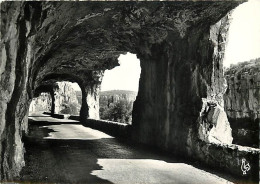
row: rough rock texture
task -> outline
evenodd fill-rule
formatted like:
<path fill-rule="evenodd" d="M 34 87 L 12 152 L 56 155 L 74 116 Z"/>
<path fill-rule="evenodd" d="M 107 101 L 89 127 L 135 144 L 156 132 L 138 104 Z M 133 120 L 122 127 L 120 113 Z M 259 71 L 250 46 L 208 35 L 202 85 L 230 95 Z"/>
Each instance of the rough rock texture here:
<path fill-rule="evenodd" d="M 259 134 L 260 112 L 260 58 L 246 62 L 240 63 L 231 67 L 225 71 L 225 76 L 227 81 L 228 87 L 227 91 L 224 96 L 225 104 L 225 109 L 227 113 L 233 131 L 232 132 L 234 139 L 234 143 L 242 145 L 255 147 L 259 148 Z"/>
<path fill-rule="evenodd" d="M 18 175 L 23 165 L 23 145 L 21 139 L 21 132 L 26 129 L 26 121 L 30 103 L 36 90 L 59 81 L 77 82 L 82 90 L 82 106 L 80 114 L 81 122 L 89 118 L 98 118 L 98 98 L 103 71 L 115 67 L 118 63 L 117 59 L 119 55 L 128 52 L 135 53 L 141 61 L 142 70 L 138 95 L 134 105 L 133 120 L 133 138 L 138 141 L 149 144 L 200 160 L 209 165 L 213 164 L 209 159 L 201 159 L 205 156 L 213 157 L 215 167 L 227 168 L 231 165 L 221 163 L 214 154 L 201 148 L 198 144 L 209 144 L 199 138 L 199 124 L 206 121 L 200 115 L 203 105 L 202 98 L 215 103 L 223 109 L 224 82 L 222 64 L 225 42 L 225 36 L 228 27 L 227 18 L 221 19 L 241 2 L 237 1 L 212 1 L 204 2 L 185 1 L 181 2 L 1 2 L 1 55 L 0 74 L 0 137 L 1 142 L 0 146 L 1 180 L 10 179 Z M 230 155 L 230 151 L 220 151 L 226 148 L 221 144 L 217 153 L 230 160 L 238 154 Z M 213 128 L 218 129 L 219 118 L 214 116 L 213 122 L 218 122 Z M 249 151 L 248 156 L 255 154 Z M 234 153 L 240 153 L 237 149 Z M 252 173 L 256 172 L 252 168 Z M 238 160 L 243 159 L 239 156 Z"/>
<path fill-rule="evenodd" d="M 64 104 L 74 103 L 77 107 L 81 107 L 80 106 L 77 99 L 75 90 L 73 88 L 69 82 L 57 82 L 57 86 L 58 86 L 54 91 L 55 104 L 55 108 L 54 113 L 58 113 L 56 114 L 62 113 L 61 111 L 65 108 Z"/>
<path fill-rule="evenodd" d="M 19 175 L 19 172 L 24 164 L 24 160 L 23 156 L 24 152 L 23 148 L 23 144 L 21 140 L 21 131 L 22 129 L 21 124 L 28 110 L 26 104 L 28 100 L 25 92 L 26 82 L 28 79 L 28 66 L 31 62 L 29 58 L 26 57 L 28 52 L 30 51 L 29 44 L 27 46 L 25 29 L 26 25 L 23 13 L 23 4 L 19 2 L 14 2 L 11 6 L 6 3 L 1 3 L 1 46 L 0 87 L 0 140 L 0 161 L 1 165 L 0 172 L 0 180 L 7 178 L 12 178 L 15 176 Z"/>
<path fill-rule="evenodd" d="M 205 141 L 205 142 L 221 144 L 221 143 L 230 144 L 231 144 L 233 139 L 232 136 L 232 131 L 225 112 L 223 107 L 222 107 L 213 101 L 208 101 L 205 99 L 203 99 L 203 107 L 200 115 L 202 118 L 201 122 L 199 125 L 199 137 L 200 139 Z"/>
<path fill-rule="evenodd" d="M 88 80 L 85 82 L 89 82 L 87 84 L 85 83 L 82 85 L 86 87 L 81 87 L 82 93 L 82 104 L 80 113 L 81 119 L 81 121 L 85 121 L 87 117 L 88 118 L 95 119 L 99 119 L 99 94 L 102 80 L 104 73 L 104 71 L 98 71 L 100 72 L 95 71 L 90 74 Z"/>
<path fill-rule="evenodd" d="M 232 141 L 231 131 L 224 108 L 223 96 L 226 90 L 225 81 L 223 74 L 223 62 L 225 47 L 226 35 L 229 25 L 228 15 L 219 22 L 209 27 L 196 27 L 183 38 L 177 35 L 173 36 L 174 40 L 168 38 L 167 42 L 157 45 L 153 45 L 145 55 L 138 54 L 138 57 L 141 61 L 141 66 L 142 70 L 138 95 L 133 107 L 133 138 L 141 142 L 157 146 L 166 150 L 170 150 L 174 153 L 183 156 L 194 158 L 210 165 L 214 165 L 223 169 L 229 172 L 231 168 L 235 170 L 236 175 L 242 175 L 240 167 L 244 156 L 252 163 L 258 163 L 259 157 L 259 150 L 253 153 L 250 149 L 246 149 L 244 153 L 240 153 L 240 150 L 228 151 L 230 147 L 224 143 L 230 144 Z M 258 169 L 256 168 L 249 174 L 251 179 L 258 181 Z M 224 150 L 216 153 L 208 149 L 209 147 Z M 205 116 L 201 113 L 205 109 L 210 109 L 209 115 Z M 199 132 L 204 129 L 206 139 L 201 137 Z M 237 159 L 236 165 L 232 164 L 232 157 Z M 204 101 L 209 102 L 207 107 L 204 106 Z M 212 108 L 212 103 L 215 104 L 216 108 Z"/>
<path fill-rule="evenodd" d="M 142 69 L 138 96 L 134 105 L 133 116 L 133 125 L 136 133 L 135 137 L 141 141 L 157 145 L 166 149 L 171 149 L 175 152 L 185 153 L 188 145 L 184 146 L 190 131 L 199 131 L 192 126 L 198 126 L 203 123 L 203 117 L 200 117 L 203 106 L 203 101 L 213 102 L 218 106 L 223 107 L 223 94 L 225 91 L 222 61 L 225 45 L 225 35 L 227 31 L 228 23 L 228 18 L 227 16 L 213 26 L 194 27 L 183 39 L 180 35 L 172 35 L 172 40 L 168 39 L 166 43 L 151 48 L 152 50 L 143 56 L 138 55 L 141 61 L 141 67 Z M 214 124 L 210 129 L 215 128 L 220 125 Z M 219 122 L 217 119 L 213 122 Z"/>

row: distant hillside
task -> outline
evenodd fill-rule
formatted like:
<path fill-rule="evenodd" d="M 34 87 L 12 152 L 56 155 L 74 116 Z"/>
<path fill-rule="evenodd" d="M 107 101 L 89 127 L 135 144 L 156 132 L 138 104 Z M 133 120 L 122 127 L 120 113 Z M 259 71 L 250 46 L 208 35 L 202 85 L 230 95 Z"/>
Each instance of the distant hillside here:
<path fill-rule="evenodd" d="M 228 67 L 225 72 L 225 76 L 234 75 L 252 74 L 256 74 L 260 72 L 260 58 L 256 58 L 258 59 L 253 59 L 249 61 L 241 62 L 236 64 L 232 64 L 229 69 Z"/>
<path fill-rule="evenodd" d="M 137 94 L 138 93 L 134 91 L 124 90 L 110 90 L 108 91 L 102 91 L 101 90 L 100 95 L 122 95 L 123 94 L 136 96 Z"/>
<path fill-rule="evenodd" d="M 131 102 L 135 101 L 137 94 L 137 92 L 124 90 L 109 90 L 111 91 L 106 91 L 100 92 L 100 99 L 101 101 L 107 99 L 105 100 L 111 99 L 113 101 L 117 101 L 122 99 L 126 100 L 130 102 L 133 101 Z"/>
<path fill-rule="evenodd" d="M 107 100 L 112 98 L 114 102 L 115 101 L 118 101 L 120 99 L 124 99 L 128 101 L 135 101 L 137 94 L 138 93 L 134 91 L 122 90 L 111 90 L 109 91 L 101 91 L 100 94 L 100 100 L 104 100 L 107 99 Z M 81 91 L 76 91 L 77 98 L 79 102 L 80 103 L 81 103 L 82 95 Z"/>

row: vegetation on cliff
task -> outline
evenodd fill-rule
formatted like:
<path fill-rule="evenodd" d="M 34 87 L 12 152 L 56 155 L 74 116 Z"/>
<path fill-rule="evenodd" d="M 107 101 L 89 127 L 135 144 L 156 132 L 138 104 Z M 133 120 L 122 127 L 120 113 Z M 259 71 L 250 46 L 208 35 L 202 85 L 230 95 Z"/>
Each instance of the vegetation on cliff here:
<path fill-rule="evenodd" d="M 99 100 L 100 108 L 99 113 L 100 111 L 100 118 L 106 120 L 115 121 L 117 122 L 131 124 L 132 120 L 132 117 L 133 103 L 136 97 L 136 92 L 131 91 L 119 90 L 110 90 L 112 91 L 107 91 L 101 92 Z"/>

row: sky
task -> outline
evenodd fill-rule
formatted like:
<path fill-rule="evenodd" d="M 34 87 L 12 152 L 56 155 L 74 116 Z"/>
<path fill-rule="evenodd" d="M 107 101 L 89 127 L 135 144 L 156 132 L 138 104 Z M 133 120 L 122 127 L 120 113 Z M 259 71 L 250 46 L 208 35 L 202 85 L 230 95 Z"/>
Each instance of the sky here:
<path fill-rule="evenodd" d="M 230 25 L 228 39 L 229 40 L 226 47 L 226 51 L 224 61 L 224 66 L 228 67 L 232 64 L 235 64 L 239 62 L 246 61 L 260 57 L 260 0 L 250 0 L 250 1 L 242 4 L 235 9 L 232 15 L 233 20 Z"/>
<path fill-rule="evenodd" d="M 141 70 L 140 65 L 140 61 L 136 56 L 135 54 L 132 54 L 128 52 L 126 55 L 122 55 L 118 58 L 120 66 L 114 68 L 110 70 L 106 70 L 104 74 L 104 77 L 101 86 L 101 91 L 114 90 L 123 90 L 138 91 L 140 74 Z"/>
<path fill-rule="evenodd" d="M 136 56 L 135 54 L 132 54 L 128 52 L 128 53 L 124 55 L 120 55 L 118 59 L 120 66 L 118 66 L 110 70 L 105 70 L 104 76 L 101 85 L 101 91 L 116 90 L 123 90 L 138 91 L 140 74 L 141 72 L 140 61 Z M 80 88 L 77 83 L 72 83 L 73 88 L 78 91 L 80 91 Z"/>
<path fill-rule="evenodd" d="M 230 64 L 235 64 L 239 62 L 246 61 L 260 57 L 260 0 L 250 0 L 247 2 L 242 4 L 235 9 L 232 15 L 232 23 L 231 21 L 228 37 L 228 43 L 227 43 L 224 61 L 224 66 L 229 68 Z M 125 90 L 138 91 L 139 79 L 141 70 L 140 65 L 140 61 L 137 59 L 135 54 L 128 53 L 125 55 L 121 55 L 118 60 L 120 65 L 111 70 L 106 70 L 104 76 L 101 86 L 101 91 L 114 90 L 116 89 L 121 90 Z"/>

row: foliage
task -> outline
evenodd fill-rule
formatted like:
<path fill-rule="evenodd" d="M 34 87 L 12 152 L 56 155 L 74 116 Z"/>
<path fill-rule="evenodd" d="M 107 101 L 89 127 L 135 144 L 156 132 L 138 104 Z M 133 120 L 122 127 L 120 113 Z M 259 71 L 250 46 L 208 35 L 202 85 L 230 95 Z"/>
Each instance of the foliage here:
<path fill-rule="evenodd" d="M 123 123 L 131 124 L 132 120 L 132 115 L 133 103 L 131 100 L 130 102 L 125 99 L 120 99 L 118 100 L 113 102 L 107 101 L 101 101 L 100 104 L 100 115 L 101 119 L 113 121 Z"/>
<path fill-rule="evenodd" d="M 69 102 L 68 103 L 64 103 L 61 105 L 65 108 L 61 110 L 60 113 L 64 114 L 68 114 L 77 115 L 79 114 L 79 107 L 77 103 L 73 103 Z"/>

